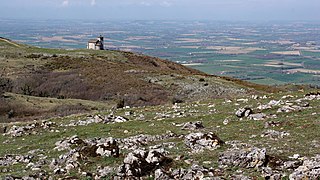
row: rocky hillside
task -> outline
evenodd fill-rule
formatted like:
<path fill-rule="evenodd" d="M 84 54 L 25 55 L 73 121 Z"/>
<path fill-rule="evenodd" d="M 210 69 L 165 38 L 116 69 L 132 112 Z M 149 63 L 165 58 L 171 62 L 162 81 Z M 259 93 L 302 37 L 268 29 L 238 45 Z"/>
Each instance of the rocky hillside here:
<path fill-rule="evenodd" d="M 3 134 L 0 138 L 0 179 L 7 179 L 112 179 L 259 179 L 289 179 L 296 180 L 320 178 L 320 141 L 319 137 L 320 121 L 319 117 L 320 99 L 320 92 L 299 92 L 295 93 L 272 94 L 245 96 L 237 98 L 210 100 L 202 102 L 135 108 L 125 108 L 93 114 L 63 118 L 55 118 L 27 123 L 2 124 L 0 129 Z"/>
<path fill-rule="evenodd" d="M 172 62 L 152 57 L 127 52 L 111 51 L 73 50 L 51 49 L 44 49 L 16 43 L 4 38 L 0 38 L 0 84 L 1 92 L 8 92 L 0 100 L 0 114 L 4 120 L 7 117 L 19 119 L 26 118 L 23 116 L 29 116 L 61 114 L 71 114 L 75 112 L 83 112 L 92 109 L 100 109 L 93 106 L 84 105 L 82 101 L 76 102 L 77 99 L 95 102 L 102 102 L 119 106 L 120 107 L 133 106 L 157 105 L 175 102 L 188 102 L 214 98 L 221 98 L 230 97 L 254 93 L 258 91 L 275 91 L 275 88 L 247 83 L 240 81 L 208 75 Z M 49 104 L 44 107 L 39 107 L 39 104 Z M 73 99 L 73 103 L 70 103 L 69 99 Z M 66 104 L 65 108 L 60 104 Z M 34 97 L 39 97 L 36 101 Z M 41 98 L 45 103 L 41 103 Z"/>
<path fill-rule="evenodd" d="M 275 93 L 278 89 L 220 77 L 210 76 L 171 62 L 151 57 L 126 52 L 110 51 L 68 50 L 44 49 L 18 44 L 6 39 L 0 39 L 0 63 L 1 67 L 0 86 L 0 110 L 1 114 L 0 131 L 0 179 L 154 179 L 158 180 L 169 179 L 284 179 L 320 179 L 320 141 L 319 137 L 320 121 L 319 111 L 320 105 L 320 91 L 295 86 L 291 86 L 295 91 L 285 91 Z"/>

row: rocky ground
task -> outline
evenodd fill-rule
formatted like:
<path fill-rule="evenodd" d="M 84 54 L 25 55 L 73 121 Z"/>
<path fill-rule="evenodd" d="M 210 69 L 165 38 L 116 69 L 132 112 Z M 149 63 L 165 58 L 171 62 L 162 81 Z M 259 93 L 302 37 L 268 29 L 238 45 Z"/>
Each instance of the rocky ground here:
<path fill-rule="evenodd" d="M 0 178 L 5 179 L 152 179 L 278 179 L 320 179 L 320 140 L 319 136 L 320 124 L 319 110 L 320 106 L 320 92 L 298 92 L 296 93 L 253 95 L 235 99 L 222 99 L 199 102 L 147 107 L 133 108 L 127 107 L 91 115 L 81 115 L 24 123 L 15 123 L 1 124 L 0 131 L 3 135 L 0 138 Z"/>

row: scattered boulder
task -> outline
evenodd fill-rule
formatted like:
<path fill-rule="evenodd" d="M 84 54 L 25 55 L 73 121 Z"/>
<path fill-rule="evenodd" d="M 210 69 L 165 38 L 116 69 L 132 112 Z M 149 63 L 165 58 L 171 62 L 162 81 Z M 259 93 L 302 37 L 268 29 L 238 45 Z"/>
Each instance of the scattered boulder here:
<path fill-rule="evenodd" d="M 176 138 L 180 136 L 176 134 L 171 132 L 172 131 L 168 131 L 166 134 L 160 135 L 156 135 L 154 136 L 150 135 L 146 135 L 142 134 L 118 140 L 119 146 L 122 149 L 126 149 L 133 150 L 137 149 L 141 146 L 143 145 L 147 145 L 150 142 L 159 141 L 167 139 Z"/>
<path fill-rule="evenodd" d="M 160 180 L 165 179 L 163 180 L 176 179 L 205 179 L 204 176 L 213 176 L 215 173 L 213 168 L 208 169 L 204 167 L 200 166 L 196 164 L 192 164 L 192 166 L 188 169 L 181 168 L 177 169 L 174 170 L 170 169 L 167 171 L 166 171 L 162 169 L 157 169 L 155 172 L 155 178 L 156 180 Z"/>
<path fill-rule="evenodd" d="M 300 100 L 296 100 L 298 101 L 295 101 L 296 105 L 302 107 L 304 107 L 305 108 L 310 106 L 310 103 L 305 101 Z"/>
<path fill-rule="evenodd" d="M 102 144 L 101 142 L 95 145 L 97 148 L 96 153 L 101 156 L 110 157 L 119 157 L 119 147 L 116 140 L 111 137 L 104 142 Z"/>
<path fill-rule="evenodd" d="M 258 113 L 256 114 L 251 114 L 247 117 L 250 119 L 255 120 L 263 120 L 267 117 L 266 114 L 262 113 Z"/>
<path fill-rule="evenodd" d="M 31 155 L 12 155 L 8 154 L 10 155 L 5 155 L 4 157 L 0 157 L 0 167 L 8 166 L 19 163 L 30 163 L 33 158 L 33 156 Z"/>
<path fill-rule="evenodd" d="M 265 165 L 267 161 L 266 150 L 267 149 L 261 149 L 254 147 L 253 148 L 237 149 L 231 149 L 224 152 L 219 155 L 219 159 L 218 161 L 220 165 L 233 166 L 235 166 L 245 168 L 260 168 Z"/>
<path fill-rule="evenodd" d="M 277 106 L 283 103 L 283 101 L 281 100 L 276 101 L 278 100 L 272 100 L 266 105 L 268 105 L 272 107 L 273 106 Z"/>
<path fill-rule="evenodd" d="M 93 115 L 87 116 L 87 119 L 81 120 L 75 120 L 70 122 L 69 124 L 65 125 L 66 126 L 85 126 L 96 123 L 117 123 L 124 122 L 128 121 L 128 119 L 124 117 L 120 116 L 114 116 L 113 114 L 109 114 L 108 116 L 99 115 L 99 114 L 97 115 Z"/>
<path fill-rule="evenodd" d="M 244 117 L 248 117 L 249 115 L 253 113 L 253 112 L 251 108 L 245 107 L 246 108 L 241 108 L 236 111 L 235 115 L 240 118 Z"/>
<path fill-rule="evenodd" d="M 201 150 L 207 149 L 211 150 L 216 149 L 220 145 L 224 143 L 218 136 L 211 132 L 207 133 L 203 133 L 199 132 L 200 133 L 192 133 L 186 136 L 184 141 L 186 146 L 191 149 L 192 149 L 193 152 L 203 151 Z"/>
<path fill-rule="evenodd" d="M 161 169 L 157 169 L 154 174 L 156 174 L 154 176 L 154 180 L 169 180 L 170 179 L 169 175 L 166 175 L 168 174 Z"/>
<path fill-rule="evenodd" d="M 124 122 L 128 121 L 128 119 L 124 117 L 120 116 L 116 116 L 114 119 L 114 122 L 117 123 Z"/>
<path fill-rule="evenodd" d="M 49 177 L 47 173 L 43 170 L 40 171 L 36 173 L 31 175 L 19 176 L 7 175 L 3 177 L 1 177 L 5 180 L 32 180 L 45 179 L 49 179 L 46 177 Z"/>
<path fill-rule="evenodd" d="M 224 126 L 225 125 L 227 125 L 228 124 L 230 120 L 227 118 L 223 121 Z"/>
<path fill-rule="evenodd" d="M 128 119 L 124 117 L 120 116 L 115 116 L 112 114 L 109 115 L 105 118 L 104 123 L 119 123 L 128 121 Z"/>
<path fill-rule="evenodd" d="M 264 127 L 265 128 L 273 127 L 277 127 L 281 125 L 282 123 L 279 121 L 268 121 L 270 122 L 265 122 Z"/>
<path fill-rule="evenodd" d="M 7 132 L 6 131 L 5 135 L 9 135 L 13 137 L 20 137 L 24 135 L 36 134 L 38 132 L 35 130 L 40 129 L 48 129 L 53 128 L 56 124 L 54 122 L 48 121 L 43 121 L 39 123 L 39 122 L 32 123 L 24 126 L 19 126 L 13 125 L 9 130 L 5 129 Z"/>
<path fill-rule="evenodd" d="M 71 150 L 71 145 L 79 146 L 82 145 L 86 145 L 86 143 L 76 135 L 73 136 L 69 138 L 66 138 L 55 143 L 56 147 L 53 149 L 60 151 L 67 150 Z"/>
<path fill-rule="evenodd" d="M 49 129 L 55 127 L 56 125 L 56 123 L 51 121 L 42 121 L 40 127 L 41 125 L 41 128 L 45 129 Z"/>
<path fill-rule="evenodd" d="M 105 119 L 105 117 L 101 115 L 91 115 L 87 116 L 87 119 L 83 120 L 75 120 L 70 122 L 69 124 L 65 125 L 66 126 L 86 126 L 90 124 L 96 123 L 100 123 L 104 121 Z"/>
<path fill-rule="evenodd" d="M 286 103 L 276 111 L 279 113 L 284 112 L 288 113 L 289 112 L 300 111 L 305 109 L 310 108 L 309 105 L 310 104 L 303 99 L 299 99 L 293 102 L 289 102 L 291 101 L 284 102 Z"/>
<path fill-rule="evenodd" d="M 299 106 L 295 106 L 285 105 L 281 107 L 277 110 L 278 113 L 285 112 L 287 113 L 290 112 L 302 110 L 303 109 Z"/>
<path fill-rule="evenodd" d="M 115 168 L 107 166 L 108 167 L 98 167 L 97 172 L 94 178 L 95 179 L 104 179 L 108 178 L 112 175 L 115 174 Z"/>
<path fill-rule="evenodd" d="M 293 170 L 297 168 L 302 165 L 302 161 L 300 160 L 297 160 L 293 161 L 288 161 L 284 162 L 283 168 L 287 170 Z"/>
<path fill-rule="evenodd" d="M 270 109 L 273 107 L 269 105 L 262 104 L 261 106 L 260 104 L 257 108 L 257 109 L 262 110 Z"/>
<path fill-rule="evenodd" d="M 15 126 L 15 125 L 10 128 L 6 134 L 5 132 L 5 135 L 9 135 L 13 137 L 19 137 L 26 134 L 30 134 L 31 131 L 36 128 L 36 124 L 30 124 L 32 125 L 22 126 Z"/>
<path fill-rule="evenodd" d="M 184 130 L 193 130 L 200 129 L 204 128 L 204 127 L 201 121 L 198 121 L 194 122 L 189 122 L 185 123 L 181 129 Z"/>
<path fill-rule="evenodd" d="M 308 159 L 310 158 L 306 158 L 303 162 L 303 164 L 296 169 L 295 169 L 293 173 L 289 175 L 289 179 L 291 180 L 295 180 L 312 179 L 319 179 L 320 177 L 320 155 L 316 155 L 315 157 Z"/>
<path fill-rule="evenodd" d="M 186 169 L 181 168 L 179 169 L 173 170 L 171 174 L 171 177 L 173 177 L 173 179 L 203 179 L 205 174 L 208 174 L 209 170 L 203 167 L 196 164 L 194 164 L 190 167 L 192 168 Z"/>
<path fill-rule="evenodd" d="M 284 175 L 277 171 L 276 171 L 269 167 L 262 167 L 262 169 L 261 167 L 262 171 L 261 173 L 263 178 L 273 180 L 283 180 L 281 179 L 285 176 Z"/>
<path fill-rule="evenodd" d="M 77 136 L 76 135 L 69 138 L 64 139 L 55 143 L 56 147 L 54 149 L 59 150 L 57 151 L 67 150 L 71 150 L 71 149 L 75 150 L 81 154 L 82 156 L 89 157 L 103 156 L 108 157 L 119 157 L 119 147 L 117 142 L 114 138 L 110 137 L 109 138 L 101 139 L 87 140 L 85 141 L 81 139 Z"/>
<path fill-rule="evenodd" d="M 320 98 L 320 92 L 312 92 L 307 94 L 306 94 L 304 99 L 307 100 L 312 100 L 316 99 L 319 100 Z"/>
<path fill-rule="evenodd" d="M 290 134 L 290 133 L 283 131 L 283 132 L 272 130 L 269 130 L 265 131 L 262 135 L 261 133 L 261 137 L 268 137 L 272 139 L 276 139 L 283 138 L 286 136 L 289 136 Z"/>
<path fill-rule="evenodd" d="M 61 155 L 57 158 L 56 159 L 52 159 L 51 163 L 49 165 L 50 169 L 52 169 L 56 174 L 66 173 L 73 169 L 74 169 L 80 166 L 80 164 L 79 159 L 80 161 L 82 157 L 81 156 L 78 149 L 72 149 L 66 153 Z"/>
<path fill-rule="evenodd" d="M 95 157 L 99 156 L 110 157 L 119 157 L 119 147 L 116 140 L 112 138 L 88 140 L 84 141 L 75 135 L 69 138 L 66 138 L 60 141 L 56 142 L 55 146 L 57 147 L 53 148 L 59 151 L 65 150 L 69 150 L 66 154 L 60 155 L 57 159 L 53 159 L 50 164 L 49 167 L 53 170 L 55 174 L 67 173 L 71 170 L 80 167 L 80 160 L 82 161 L 87 159 L 87 157 Z"/>
<path fill-rule="evenodd" d="M 132 178 L 133 179 L 144 176 L 149 174 L 156 169 L 157 169 L 173 161 L 169 158 L 165 156 L 165 151 L 162 149 L 153 150 L 147 151 L 139 149 L 128 154 L 125 158 L 122 165 L 119 168 L 117 174 L 117 178 L 120 179 L 128 179 Z"/>

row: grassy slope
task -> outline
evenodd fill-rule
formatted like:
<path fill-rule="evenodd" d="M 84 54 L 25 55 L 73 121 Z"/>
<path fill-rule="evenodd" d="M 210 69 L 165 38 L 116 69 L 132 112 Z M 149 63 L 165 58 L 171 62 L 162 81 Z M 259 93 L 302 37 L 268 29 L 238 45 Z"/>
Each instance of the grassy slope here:
<path fill-rule="evenodd" d="M 123 99 L 126 105 L 133 106 L 156 105 L 170 103 L 175 99 L 186 101 L 191 101 L 212 98 L 227 97 L 241 95 L 259 91 L 274 91 L 277 89 L 245 82 L 229 78 L 223 78 L 214 76 L 210 76 L 203 73 L 172 62 L 156 58 L 127 52 L 113 51 L 72 50 L 54 49 L 45 49 L 18 44 L 9 40 L 0 38 L 0 76 L 11 79 L 12 81 L 12 88 L 9 92 L 32 96 L 71 99 L 81 99 L 95 101 L 100 101 L 111 103 Z M 5 102 L 15 103 L 19 103 L 8 98 Z M 37 107 L 35 111 L 46 112 L 38 109 Z M 15 114 L 22 114 L 26 112 L 18 112 Z M 6 114 L 3 109 L 2 115 Z M 204 78 L 204 82 L 199 80 Z"/>
<path fill-rule="evenodd" d="M 10 93 L 4 93 L 5 98 L 2 103 L 6 105 L 6 107 L 0 107 L 1 110 L 8 112 L 12 109 L 14 110 L 14 118 L 8 119 L 6 114 L 0 116 L 0 122 L 26 121 L 30 120 L 34 120 L 45 119 L 56 116 L 65 116 L 73 114 L 78 114 L 90 112 L 96 112 L 105 111 L 111 108 L 117 104 L 113 101 L 103 102 L 93 101 L 77 99 L 63 99 L 40 97 L 30 96 L 18 94 Z"/>
<path fill-rule="evenodd" d="M 312 144 L 317 138 L 318 131 L 320 127 L 318 115 L 311 115 L 320 108 L 320 101 L 313 101 L 309 104 L 312 108 L 301 111 L 288 113 L 279 113 L 277 119 L 268 119 L 281 122 L 279 127 L 267 128 L 276 130 L 289 132 L 290 136 L 277 140 L 259 137 L 265 130 L 264 123 L 269 120 L 256 121 L 244 119 L 240 120 L 234 115 L 235 109 L 245 106 L 256 107 L 260 104 L 264 104 L 272 100 L 280 99 L 283 94 L 274 94 L 265 99 L 249 99 L 249 102 L 238 105 L 235 103 L 235 99 L 230 103 L 220 100 L 212 100 L 203 102 L 179 104 L 178 112 L 190 112 L 190 115 L 186 117 L 166 118 L 162 119 L 157 117 L 157 113 L 176 114 L 176 110 L 171 106 L 159 106 L 124 109 L 117 110 L 114 114 L 123 116 L 125 112 L 132 111 L 135 115 L 144 114 L 146 121 L 136 120 L 134 115 L 128 117 L 131 121 L 123 123 L 111 124 L 92 124 L 87 126 L 69 127 L 71 128 L 59 127 L 54 128 L 60 132 L 51 132 L 47 130 L 39 130 L 38 135 L 31 135 L 15 138 L 4 136 L 0 136 L 0 141 L 2 145 L 0 149 L 0 157 L 6 154 L 27 154 L 28 150 L 41 149 L 48 159 L 55 158 L 64 152 L 53 151 L 54 143 L 65 137 L 76 135 L 83 139 L 97 137 L 109 137 L 122 138 L 140 134 L 148 134 L 152 135 L 163 134 L 169 130 L 178 134 L 187 134 L 191 132 L 183 130 L 172 124 L 176 124 L 200 120 L 204 123 L 205 129 L 199 131 L 208 132 L 215 132 L 222 140 L 227 141 L 238 140 L 262 148 L 267 148 L 268 155 L 279 157 L 282 159 L 287 159 L 294 154 L 298 154 L 310 157 L 320 153 L 319 148 L 315 148 Z M 184 155 L 184 159 L 191 159 L 208 167 L 217 167 L 218 154 L 226 149 L 226 145 L 213 151 L 208 151 L 198 154 L 190 154 L 188 149 L 183 145 L 183 139 L 176 138 L 168 141 L 177 143 L 177 148 L 167 149 L 170 153 L 170 157 L 174 158 L 180 155 Z M 93 171 L 99 166 L 119 165 L 127 152 L 123 151 L 121 158 L 90 158 L 87 160 L 92 162 L 81 166 L 82 170 Z M 9 166 L 10 174 L 18 175 L 33 174 L 30 170 L 19 164 L 14 166 Z M 85 116 L 71 116 L 67 118 L 55 118 L 51 120 L 59 124 L 67 124 L 72 120 L 86 119 Z M 249 174 L 252 177 L 260 175 L 255 169 L 241 169 L 245 174 Z M 171 165 L 172 168 L 183 167 L 189 167 L 189 165 L 182 161 L 176 161 Z M 292 100 L 302 97 L 304 93 L 294 93 Z M 268 114 L 275 114 L 277 109 L 276 108 L 269 110 L 262 111 Z M 226 170 L 226 175 L 233 174 L 236 168 Z M 225 125 L 222 123 L 226 118 L 230 120 L 229 124 Z M 155 142 L 147 145 L 159 144 L 161 142 Z M 210 164 L 202 164 L 206 161 L 210 161 Z M 75 172 L 75 178 L 80 178 Z M 209 111 L 215 109 L 214 114 Z M 0 177 L 7 173 L 0 173 Z M 123 133 L 126 129 L 129 133 Z"/>

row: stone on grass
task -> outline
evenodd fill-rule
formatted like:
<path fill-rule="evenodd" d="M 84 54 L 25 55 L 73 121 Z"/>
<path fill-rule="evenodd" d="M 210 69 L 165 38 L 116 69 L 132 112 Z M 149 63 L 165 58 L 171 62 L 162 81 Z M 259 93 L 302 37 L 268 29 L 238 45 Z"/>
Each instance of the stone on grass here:
<path fill-rule="evenodd" d="M 254 147 L 250 148 L 238 149 L 231 149 L 224 152 L 220 154 L 219 159 L 219 161 L 218 161 L 220 165 L 226 165 L 231 167 L 236 166 L 236 167 L 249 168 L 259 168 L 263 166 L 267 161 L 266 153 L 266 149 L 261 149 Z"/>
<path fill-rule="evenodd" d="M 245 107 L 246 108 L 241 108 L 236 111 L 235 115 L 240 118 L 244 117 L 248 117 L 253 112 L 251 108 Z"/>
<path fill-rule="evenodd" d="M 271 129 L 267 130 L 261 134 L 261 137 L 268 137 L 272 139 L 276 139 L 274 140 L 278 139 L 286 137 L 284 136 L 288 136 L 291 134 L 289 133 L 284 131 L 280 131 L 270 130 Z"/>
<path fill-rule="evenodd" d="M 259 113 L 255 114 L 250 114 L 248 118 L 254 120 L 263 120 L 267 117 L 266 114 L 262 113 Z"/>
<path fill-rule="evenodd" d="M 315 157 L 311 158 L 306 158 L 303 162 L 303 164 L 296 169 L 295 169 L 293 173 L 289 175 L 289 179 L 291 180 L 295 180 L 314 179 L 319 179 L 320 177 L 320 155 L 316 155 Z"/>
<path fill-rule="evenodd" d="M 160 168 L 168 163 L 172 161 L 173 160 L 165 156 L 165 151 L 162 149 L 151 150 L 149 151 L 138 149 L 128 154 L 125 158 L 122 165 L 119 168 L 117 173 L 117 177 L 120 179 L 127 178 L 137 178 L 148 175 L 153 171 L 156 169 Z"/>
<path fill-rule="evenodd" d="M 192 149 L 193 152 L 198 152 L 203 150 L 206 149 L 212 150 L 217 148 L 220 145 L 224 143 L 218 136 L 211 132 L 207 133 L 203 133 L 199 132 L 200 133 L 192 133 L 186 136 L 184 141 L 186 146 L 191 149 Z"/>
<path fill-rule="evenodd" d="M 194 122 L 189 122 L 185 123 L 181 129 L 184 130 L 193 130 L 200 129 L 204 128 L 204 127 L 201 121 L 198 121 Z"/>

